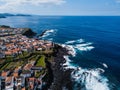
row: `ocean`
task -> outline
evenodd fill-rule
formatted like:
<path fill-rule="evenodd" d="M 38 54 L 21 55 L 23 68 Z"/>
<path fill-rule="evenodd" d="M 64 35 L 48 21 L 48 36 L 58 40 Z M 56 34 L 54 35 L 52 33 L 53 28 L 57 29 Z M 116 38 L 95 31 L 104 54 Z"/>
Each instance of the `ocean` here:
<path fill-rule="evenodd" d="M 12 27 L 29 27 L 39 34 L 45 30 L 47 30 L 45 34 L 41 37 L 38 38 L 40 39 L 49 40 L 60 44 L 65 47 L 69 49 L 72 56 L 64 56 L 64 58 L 68 61 L 63 65 L 67 65 L 66 69 L 71 68 L 75 70 L 71 73 L 71 79 L 74 81 L 73 90 L 120 90 L 120 17 L 118 16 L 23 16 L 12 16 L 14 17 L 1 18 L 0 21 L 0 25 L 8 25 Z"/>

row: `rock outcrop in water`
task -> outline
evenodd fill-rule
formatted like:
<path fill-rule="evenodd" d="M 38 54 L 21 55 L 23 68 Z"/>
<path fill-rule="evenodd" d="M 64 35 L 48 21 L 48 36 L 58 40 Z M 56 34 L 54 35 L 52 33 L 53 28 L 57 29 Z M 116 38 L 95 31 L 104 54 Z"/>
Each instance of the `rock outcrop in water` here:
<path fill-rule="evenodd" d="M 31 37 L 36 35 L 36 33 L 31 30 L 33 29 L 27 28 L 23 28 L 24 30 L 22 34 L 23 35 L 28 36 L 26 37 Z"/>

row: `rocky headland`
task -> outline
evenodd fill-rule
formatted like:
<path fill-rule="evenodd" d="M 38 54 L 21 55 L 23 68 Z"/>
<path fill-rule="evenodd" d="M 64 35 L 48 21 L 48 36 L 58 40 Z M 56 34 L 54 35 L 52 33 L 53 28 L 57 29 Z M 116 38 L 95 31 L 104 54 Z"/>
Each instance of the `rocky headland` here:
<path fill-rule="evenodd" d="M 55 44 L 54 51 L 54 55 L 53 53 L 54 57 L 54 62 L 51 63 L 51 68 L 53 72 L 53 81 L 51 85 L 49 90 L 72 90 L 72 86 L 71 75 L 72 70 L 70 69 L 65 70 L 63 65 L 66 61 L 63 56 L 68 55 L 68 52 L 66 48 L 64 48 L 61 46 L 57 44 Z"/>

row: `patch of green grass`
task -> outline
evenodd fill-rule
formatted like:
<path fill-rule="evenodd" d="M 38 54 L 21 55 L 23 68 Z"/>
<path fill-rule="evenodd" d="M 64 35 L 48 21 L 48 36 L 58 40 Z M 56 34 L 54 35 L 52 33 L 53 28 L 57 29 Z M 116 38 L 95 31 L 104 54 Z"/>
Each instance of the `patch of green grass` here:
<path fill-rule="evenodd" d="M 38 71 L 35 73 L 35 77 L 38 78 L 46 72 L 43 70 L 42 71 Z"/>
<path fill-rule="evenodd" d="M 23 53 L 24 56 L 27 56 L 29 53 L 25 51 Z"/>
<path fill-rule="evenodd" d="M 10 63 L 8 63 L 4 65 L 0 70 L 5 70 L 6 68 Z"/>
<path fill-rule="evenodd" d="M 25 63 L 23 61 L 19 61 L 17 62 L 13 62 L 9 63 L 9 65 L 5 68 L 8 69 L 14 69 L 22 65 L 23 64 Z"/>
<path fill-rule="evenodd" d="M 6 59 L 8 61 L 12 61 L 13 60 L 13 56 L 6 56 L 5 60 Z"/>
<path fill-rule="evenodd" d="M 31 61 L 36 61 L 39 56 L 40 55 L 35 55 L 31 56 L 28 60 Z"/>
<path fill-rule="evenodd" d="M 14 68 L 14 64 L 15 66 L 16 64 L 12 62 L 10 63 L 9 64 L 6 68 L 6 69 L 10 69 Z"/>
<path fill-rule="evenodd" d="M 24 51 L 23 53 L 18 55 L 16 58 L 17 59 L 24 58 L 30 55 L 30 53 Z"/>
<path fill-rule="evenodd" d="M 40 67 L 46 68 L 45 57 L 43 54 L 40 59 L 37 61 L 36 65 L 37 67 L 42 66 Z"/>

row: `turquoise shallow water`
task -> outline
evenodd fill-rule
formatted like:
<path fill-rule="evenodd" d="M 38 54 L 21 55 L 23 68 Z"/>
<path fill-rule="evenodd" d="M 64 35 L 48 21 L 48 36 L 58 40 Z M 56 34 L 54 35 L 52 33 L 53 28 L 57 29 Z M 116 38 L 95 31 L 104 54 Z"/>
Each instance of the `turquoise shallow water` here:
<path fill-rule="evenodd" d="M 71 52 L 76 56 L 72 57 L 66 58 L 66 60 L 70 59 L 68 63 L 67 64 L 70 68 L 74 68 L 75 70 L 72 74 L 72 78 L 76 84 L 72 87 L 76 90 L 80 88 L 82 88 L 82 90 L 119 90 L 120 74 L 120 23 L 120 17 L 109 16 L 102 17 L 104 16 L 32 16 L 30 17 L 11 17 L 0 19 L 0 25 L 9 25 L 13 27 L 29 27 L 39 34 L 45 30 L 49 30 L 39 39 L 44 39 L 49 40 L 65 45 L 69 46 Z"/>

